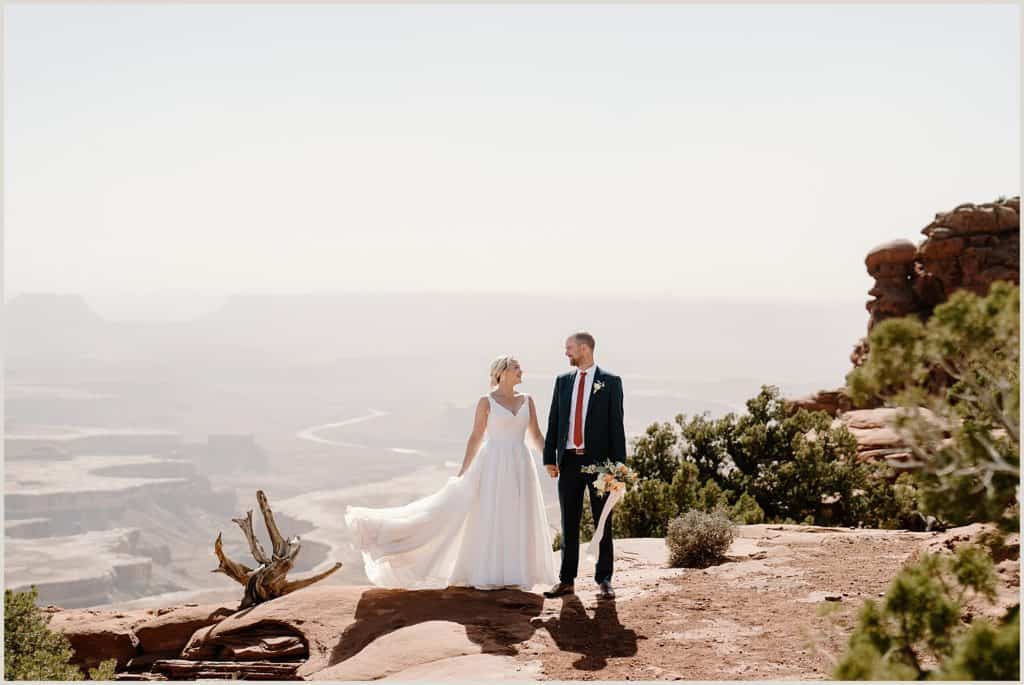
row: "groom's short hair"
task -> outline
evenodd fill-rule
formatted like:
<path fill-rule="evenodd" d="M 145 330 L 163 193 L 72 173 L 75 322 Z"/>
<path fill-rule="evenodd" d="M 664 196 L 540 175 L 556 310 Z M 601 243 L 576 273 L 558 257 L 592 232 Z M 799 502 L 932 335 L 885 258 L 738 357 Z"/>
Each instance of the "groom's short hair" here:
<path fill-rule="evenodd" d="M 586 344 L 593 350 L 595 347 L 595 338 L 589 332 L 583 331 L 579 331 L 570 336 L 579 344 Z"/>

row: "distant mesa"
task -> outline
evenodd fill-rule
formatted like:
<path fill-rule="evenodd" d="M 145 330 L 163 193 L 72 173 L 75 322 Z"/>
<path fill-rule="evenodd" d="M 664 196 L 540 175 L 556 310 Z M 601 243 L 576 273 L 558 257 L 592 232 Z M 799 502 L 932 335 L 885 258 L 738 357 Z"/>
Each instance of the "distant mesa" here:
<path fill-rule="evenodd" d="M 7 316 L 27 319 L 40 314 L 45 314 L 49 324 L 55 327 L 65 326 L 71 324 L 94 324 L 104 322 L 103 318 L 92 309 L 81 295 L 56 293 L 35 292 L 19 294 L 6 302 Z"/>
<path fill-rule="evenodd" d="M 20 590 L 36 584 L 41 602 L 56 602 L 68 607 L 91 606 L 180 590 L 208 580 L 208 558 L 194 559 L 176 543 L 183 537 L 205 539 L 209 532 L 206 522 L 211 515 L 219 519 L 234 512 L 235 491 L 214 489 L 210 476 L 230 472 L 258 473 L 267 470 L 268 455 L 251 434 L 213 434 L 204 442 L 187 442 L 176 431 L 68 426 L 27 425 L 5 435 L 5 547 L 6 587 Z"/>

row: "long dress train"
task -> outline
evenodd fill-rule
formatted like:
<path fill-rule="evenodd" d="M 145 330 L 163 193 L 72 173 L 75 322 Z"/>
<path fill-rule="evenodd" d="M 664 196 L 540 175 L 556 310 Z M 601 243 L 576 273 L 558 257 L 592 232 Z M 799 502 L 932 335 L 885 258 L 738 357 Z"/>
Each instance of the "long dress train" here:
<path fill-rule="evenodd" d="M 440 490 L 403 506 L 383 508 L 347 507 L 344 520 L 353 534 L 355 548 L 362 553 L 366 574 L 372 583 L 381 587 L 419 589 L 461 586 L 489 589 L 508 587 L 530 590 L 534 585 L 557 583 L 552 547 L 552 538 L 535 463 L 524 441 L 530 413 L 528 396 L 515 414 L 488 396 L 490 404 L 485 441 L 463 477 L 451 477 Z"/>

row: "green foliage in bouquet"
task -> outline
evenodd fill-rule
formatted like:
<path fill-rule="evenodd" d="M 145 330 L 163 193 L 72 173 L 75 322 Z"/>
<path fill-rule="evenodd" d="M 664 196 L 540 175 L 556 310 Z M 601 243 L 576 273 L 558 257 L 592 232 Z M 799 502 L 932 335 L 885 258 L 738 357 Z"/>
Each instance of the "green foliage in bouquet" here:
<path fill-rule="evenodd" d="M 49 629 L 47 620 L 37 606 L 37 592 L 34 587 L 26 592 L 5 591 L 4 627 L 4 680 L 82 680 L 83 676 L 78 667 L 69 663 L 74 653 L 70 643 L 64 635 Z M 113 680 L 116 661 L 112 659 L 101 663 L 99 667 L 89 670 L 89 677 L 94 680 Z"/>
<path fill-rule="evenodd" d="M 848 389 L 856 404 L 880 397 L 888 406 L 905 408 L 894 427 L 912 450 L 923 511 L 954 524 L 993 520 L 1005 531 L 1019 528 L 1019 287 L 996 281 L 985 298 L 960 290 L 936 308 L 925 324 L 915 317 L 884 320 L 871 331 L 867 360 L 847 376 Z"/>
<path fill-rule="evenodd" d="M 968 627 L 961 622 L 964 601 L 973 595 L 991 600 L 995 595 L 995 578 L 991 557 L 980 546 L 964 545 L 953 555 L 925 555 L 916 563 L 905 567 L 895 579 L 882 602 L 867 601 L 862 608 L 845 654 L 835 670 L 834 677 L 844 680 L 884 679 L 888 680 L 949 679 L 976 680 L 1017 680 L 1019 675 L 1019 610 L 1015 606 L 996 625 L 979 617 Z M 927 667 L 928 662 L 938 664 L 933 668 Z"/>

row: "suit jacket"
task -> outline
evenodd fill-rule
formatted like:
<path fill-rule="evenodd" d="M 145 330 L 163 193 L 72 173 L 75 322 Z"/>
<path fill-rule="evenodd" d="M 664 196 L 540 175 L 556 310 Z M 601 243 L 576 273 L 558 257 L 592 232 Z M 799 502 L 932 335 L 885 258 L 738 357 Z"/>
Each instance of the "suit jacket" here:
<path fill-rule="evenodd" d="M 604 386 L 597 392 L 592 391 L 584 422 L 584 445 L 587 452 L 586 456 L 579 458 L 583 464 L 599 463 L 607 460 L 626 461 L 626 444 L 623 415 L 623 391 L 621 378 L 595 365 L 594 388 L 600 383 Z M 571 412 L 575 410 L 572 405 L 573 382 L 576 377 L 576 370 L 557 376 L 548 418 L 548 429 L 546 434 L 543 461 L 545 465 L 552 464 L 561 465 L 568 434 Z"/>

